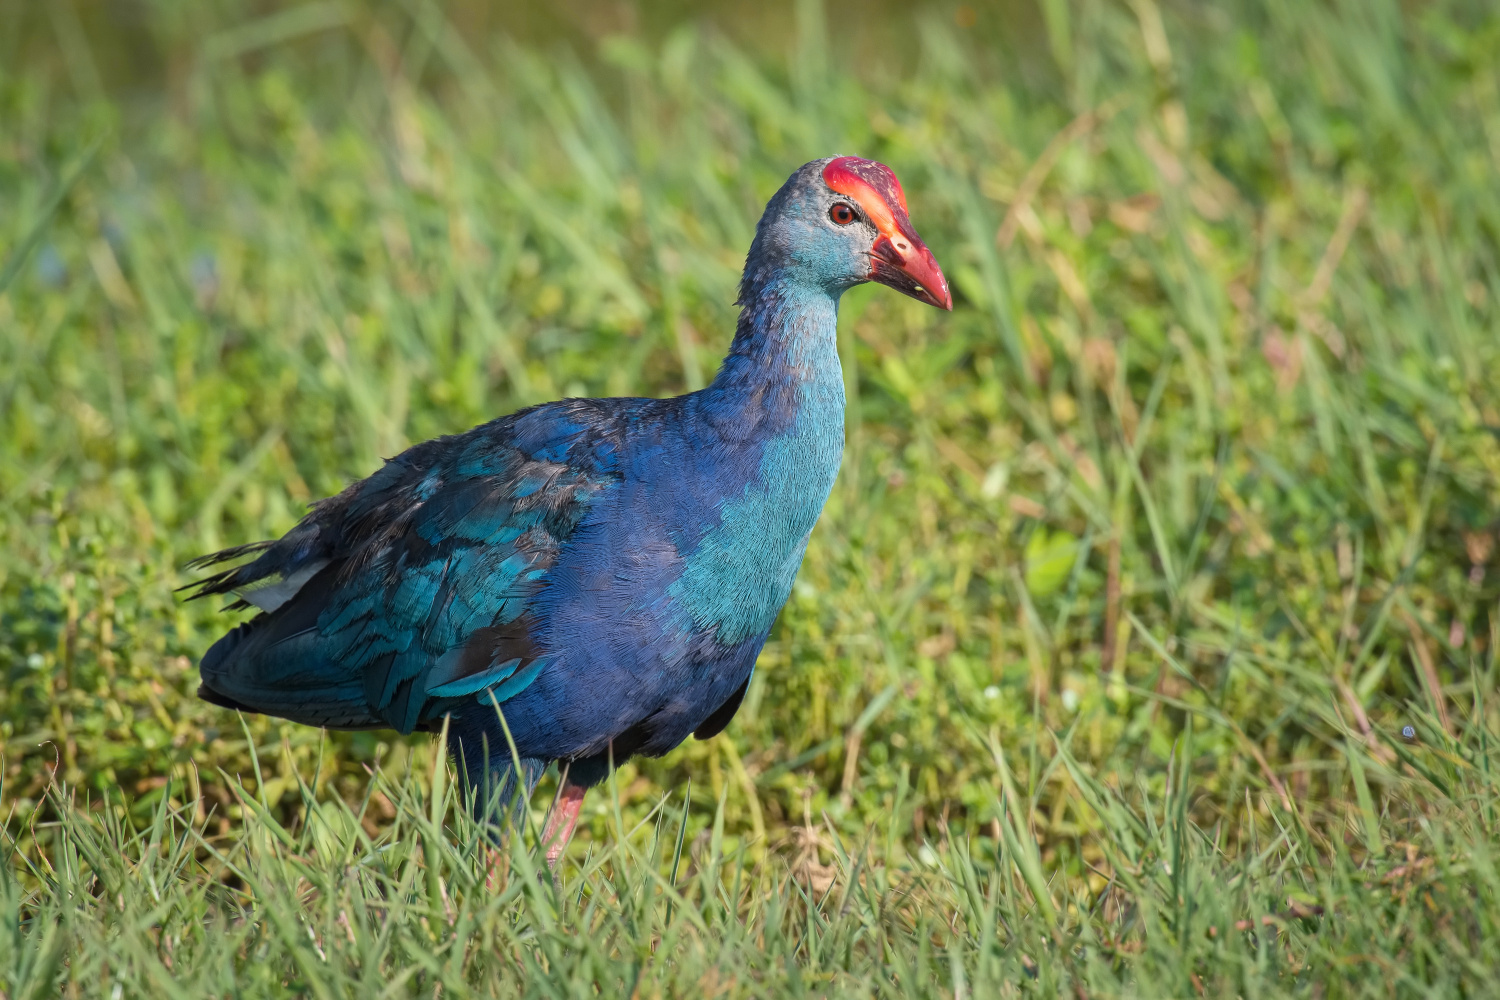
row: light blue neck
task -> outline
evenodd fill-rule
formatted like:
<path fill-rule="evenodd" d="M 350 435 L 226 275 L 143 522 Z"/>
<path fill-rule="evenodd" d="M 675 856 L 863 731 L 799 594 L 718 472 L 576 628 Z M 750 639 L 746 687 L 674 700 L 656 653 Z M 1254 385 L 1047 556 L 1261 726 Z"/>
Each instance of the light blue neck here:
<path fill-rule="evenodd" d="M 781 277 L 758 285 L 742 294 L 743 307 L 731 348 L 710 390 L 729 391 L 740 388 L 762 391 L 765 387 L 840 376 L 841 370 L 837 353 L 837 314 L 841 290 L 830 292 L 822 287 Z"/>
<path fill-rule="evenodd" d="M 789 595 L 810 535 L 835 480 L 842 456 L 845 395 L 837 349 L 837 297 L 821 289 L 784 282 L 764 288 L 746 307 L 730 354 L 709 392 L 721 393 L 722 404 L 762 407 L 770 434 L 760 444 L 759 455 L 742 490 L 721 503 L 718 525 L 712 526 L 689 557 L 682 577 L 669 590 L 690 613 L 697 628 L 714 631 L 720 643 L 733 644 L 766 633 Z"/>

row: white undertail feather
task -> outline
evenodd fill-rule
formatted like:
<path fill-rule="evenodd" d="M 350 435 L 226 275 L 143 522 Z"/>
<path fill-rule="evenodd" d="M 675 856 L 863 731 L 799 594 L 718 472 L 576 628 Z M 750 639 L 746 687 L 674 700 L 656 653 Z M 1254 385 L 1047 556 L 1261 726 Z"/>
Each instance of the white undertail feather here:
<path fill-rule="evenodd" d="M 308 581 L 328 564 L 328 559 L 319 559 L 304 565 L 291 574 L 264 584 L 259 581 L 246 588 L 235 590 L 236 595 L 265 612 L 272 612 L 276 610 L 297 594 Z"/>

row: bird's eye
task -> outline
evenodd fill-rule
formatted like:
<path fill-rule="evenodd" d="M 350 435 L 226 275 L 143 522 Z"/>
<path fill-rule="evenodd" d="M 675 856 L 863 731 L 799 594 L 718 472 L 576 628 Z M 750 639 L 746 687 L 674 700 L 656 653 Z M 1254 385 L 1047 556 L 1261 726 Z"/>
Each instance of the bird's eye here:
<path fill-rule="evenodd" d="M 847 204 L 841 202 L 833 204 L 829 212 L 829 217 L 835 223 L 841 226 L 846 226 L 854 222 L 857 216 L 853 209 Z"/>

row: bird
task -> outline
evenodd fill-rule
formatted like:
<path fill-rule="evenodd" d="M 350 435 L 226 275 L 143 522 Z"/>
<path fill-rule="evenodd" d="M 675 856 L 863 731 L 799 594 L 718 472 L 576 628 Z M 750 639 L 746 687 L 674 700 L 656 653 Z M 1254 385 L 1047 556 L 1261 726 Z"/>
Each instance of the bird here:
<path fill-rule="evenodd" d="M 209 574 L 184 588 L 191 598 L 232 595 L 231 609 L 259 611 L 218 639 L 201 657 L 199 697 L 214 705 L 334 730 L 442 731 L 471 808 L 488 830 L 503 830 L 548 767 L 556 763 L 560 787 L 541 839 L 554 870 L 573 833 L 586 791 L 632 755 L 662 756 L 692 735 L 706 740 L 725 730 L 745 696 L 760 651 L 789 593 L 842 461 L 846 397 L 837 345 L 837 309 L 844 291 L 871 280 L 949 312 L 953 297 L 939 265 L 911 224 L 904 190 L 888 165 L 852 155 L 817 159 L 795 170 L 769 201 L 753 236 L 739 288 L 737 325 L 727 354 L 709 386 L 672 398 L 570 398 L 521 409 L 467 431 L 414 445 L 336 495 L 316 502 L 286 535 L 201 556 L 188 565 Z"/>

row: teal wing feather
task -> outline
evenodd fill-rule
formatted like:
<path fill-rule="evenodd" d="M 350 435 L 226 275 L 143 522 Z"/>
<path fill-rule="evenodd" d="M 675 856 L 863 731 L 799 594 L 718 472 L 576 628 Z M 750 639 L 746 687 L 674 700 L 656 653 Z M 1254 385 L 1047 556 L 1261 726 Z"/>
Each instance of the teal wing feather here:
<path fill-rule="evenodd" d="M 317 506 L 303 522 L 276 543 L 209 556 L 202 565 L 255 552 L 255 560 L 200 581 L 195 596 L 231 592 L 266 611 L 214 645 L 202 660 L 203 696 L 220 703 L 334 728 L 392 727 L 402 732 L 435 726 L 457 700 L 504 701 L 525 689 L 551 661 L 537 646 L 534 602 L 561 550 L 600 490 L 614 481 L 598 453 L 608 442 L 567 419 L 565 403 L 545 421 L 534 411 L 412 448 L 367 479 Z M 546 445 L 528 449 L 528 436 Z"/>

